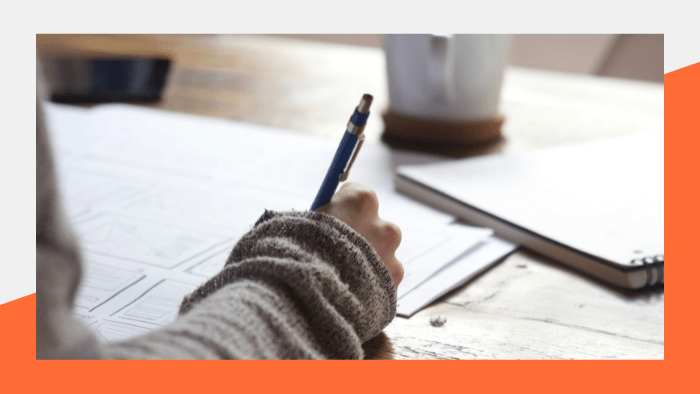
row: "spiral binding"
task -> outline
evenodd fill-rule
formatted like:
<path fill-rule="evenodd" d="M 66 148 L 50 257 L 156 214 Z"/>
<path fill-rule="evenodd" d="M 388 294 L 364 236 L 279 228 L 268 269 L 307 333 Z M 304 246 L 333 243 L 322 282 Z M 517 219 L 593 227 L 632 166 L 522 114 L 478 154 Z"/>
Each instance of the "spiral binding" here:
<path fill-rule="evenodd" d="M 641 258 L 637 258 L 630 261 L 630 264 L 636 266 L 643 266 L 647 271 L 647 281 L 646 286 L 651 286 L 656 284 L 663 283 L 664 275 L 663 277 L 664 269 L 664 254 L 658 254 L 653 256 L 646 256 Z M 656 269 L 657 275 L 657 280 L 652 284 L 652 269 Z"/>

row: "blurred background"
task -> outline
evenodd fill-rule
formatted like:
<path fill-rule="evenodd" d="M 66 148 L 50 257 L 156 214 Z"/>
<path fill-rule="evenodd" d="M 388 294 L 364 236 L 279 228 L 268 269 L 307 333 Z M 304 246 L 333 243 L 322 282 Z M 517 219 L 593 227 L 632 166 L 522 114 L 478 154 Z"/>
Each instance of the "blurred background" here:
<path fill-rule="evenodd" d="M 379 116 L 388 108 L 387 72 L 382 34 L 342 35 L 327 34 L 299 35 L 75 35 L 38 34 L 36 55 L 42 60 L 49 90 L 66 86 L 79 87 L 80 75 L 93 75 L 92 87 L 106 85 L 102 75 L 119 75 L 119 80 L 149 82 L 140 84 L 150 89 L 140 92 L 141 105 L 172 111 L 223 118 L 281 128 L 334 140 L 346 124 L 348 108 L 353 108 L 363 93 L 372 93 L 375 98 L 373 109 Z M 501 102 L 505 123 L 502 130 L 507 142 L 482 153 L 523 150 L 617 136 L 657 127 L 658 119 L 663 119 L 663 35 L 611 34 L 556 35 L 513 35 L 508 69 L 505 73 Z M 165 66 L 132 64 L 127 70 L 152 70 L 142 75 L 140 71 L 127 74 L 102 67 L 95 59 L 115 58 L 139 59 L 144 58 L 169 60 Z M 378 143 L 385 128 L 383 117 L 374 116 L 365 131 L 368 143 Z M 92 64 L 78 63 L 83 69 L 56 60 L 88 58 Z"/>
<path fill-rule="evenodd" d="M 663 34 L 515 34 L 513 38 L 510 65 L 518 67 L 533 68 L 563 72 L 588 74 L 659 82 L 663 82 L 663 55 L 664 43 Z M 278 36 L 305 40 L 381 48 L 383 39 L 380 34 L 347 35 L 335 34 L 291 34 Z"/>

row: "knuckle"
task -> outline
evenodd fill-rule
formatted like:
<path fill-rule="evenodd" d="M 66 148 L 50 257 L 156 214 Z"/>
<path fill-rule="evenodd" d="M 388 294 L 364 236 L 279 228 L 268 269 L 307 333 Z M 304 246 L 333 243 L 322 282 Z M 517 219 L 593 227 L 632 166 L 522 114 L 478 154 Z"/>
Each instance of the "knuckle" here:
<path fill-rule="evenodd" d="M 402 264 L 398 260 L 394 259 L 393 263 L 389 266 L 387 266 L 387 267 L 392 278 L 396 286 L 400 284 L 404 277 L 404 268 Z"/>
<path fill-rule="evenodd" d="M 396 274 L 396 282 L 397 284 L 401 282 L 404 276 L 404 268 L 403 264 L 397 261 Z"/>
<path fill-rule="evenodd" d="M 381 231 L 386 242 L 392 250 L 396 250 L 399 246 L 401 242 L 402 238 L 402 233 L 399 227 L 393 222 L 385 221 L 381 227 Z"/>
<path fill-rule="evenodd" d="M 362 202 L 362 206 L 372 210 L 376 211 L 378 207 L 378 198 L 376 194 L 373 190 L 369 189 L 364 189 L 359 194 L 359 198 Z"/>
<path fill-rule="evenodd" d="M 372 190 L 366 187 L 352 190 L 348 197 L 352 205 L 358 208 L 359 211 L 368 212 L 378 212 L 378 199 L 376 193 Z"/>

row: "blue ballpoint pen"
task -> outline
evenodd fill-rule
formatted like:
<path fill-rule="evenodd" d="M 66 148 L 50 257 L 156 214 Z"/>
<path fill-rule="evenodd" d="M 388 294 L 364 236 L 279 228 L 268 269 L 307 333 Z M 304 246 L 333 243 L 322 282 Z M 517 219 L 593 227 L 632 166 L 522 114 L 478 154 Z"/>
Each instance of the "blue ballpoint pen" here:
<path fill-rule="evenodd" d="M 334 157 L 330 167 L 316 196 L 311 207 L 311 212 L 322 206 L 329 203 L 339 183 L 346 180 L 350 169 L 357 155 L 365 137 L 363 133 L 369 113 L 369 108 L 372 102 L 373 98 L 370 94 L 364 94 L 359 104 L 356 108 L 348 123 L 346 130 Z"/>

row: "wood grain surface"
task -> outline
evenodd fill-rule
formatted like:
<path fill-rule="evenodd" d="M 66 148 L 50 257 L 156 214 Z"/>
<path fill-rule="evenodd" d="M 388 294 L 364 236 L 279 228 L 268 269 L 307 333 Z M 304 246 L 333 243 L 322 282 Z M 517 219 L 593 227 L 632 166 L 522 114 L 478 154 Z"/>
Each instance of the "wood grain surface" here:
<path fill-rule="evenodd" d="M 664 287 L 642 292 L 619 290 L 528 251 L 519 250 L 491 269 L 408 319 L 397 317 L 380 335 L 364 345 L 367 359 L 664 359 Z M 374 111 L 388 107 L 385 61 L 382 49 L 309 42 L 270 36 L 97 35 L 37 35 L 37 56 L 45 57 L 69 55 L 80 56 L 166 55 L 175 60 L 163 101 L 149 106 L 161 109 L 255 123 L 336 140 L 347 122 L 348 109 L 356 105 L 363 92 L 375 95 Z M 663 84 L 522 69 L 508 68 L 504 80 L 501 109 L 505 117 L 503 142 L 477 153 L 522 151 L 663 129 L 664 99 Z M 367 143 L 379 145 L 383 126 L 381 116 L 374 116 L 366 129 Z M 430 321 L 439 317 L 444 320 L 443 326 L 433 326 Z"/>

